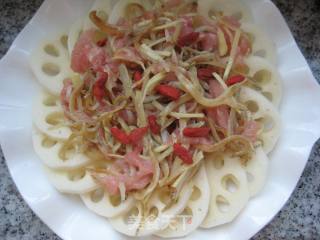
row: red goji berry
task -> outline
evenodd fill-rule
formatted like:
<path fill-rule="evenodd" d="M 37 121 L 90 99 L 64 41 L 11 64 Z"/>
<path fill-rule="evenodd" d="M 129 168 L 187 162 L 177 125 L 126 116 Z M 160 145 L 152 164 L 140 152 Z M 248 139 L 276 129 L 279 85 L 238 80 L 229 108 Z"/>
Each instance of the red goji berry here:
<path fill-rule="evenodd" d="M 177 143 L 176 142 L 173 146 L 173 150 L 174 154 L 178 156 L 184 163 L 188 164 L 192 164 L 193 162 L 193 161 L 192 157 L 190 153 L 186 148 L 181 145 Z"/>
<path fill-rule="evenodd" d="M 142 79 L 142 75 L 141 71 L 138 71 L 138 70 L 134 72 L 133 77 L 134 81 L 138 81 Z"/>
<path fill-rule="evenodd" d="M 180 47 L 189 46 L 196 42 L 198 39 L 200 34 L 198 33 L 200 32 L 191 32 L 191 33 L 181 36 L 178 40 L 177 45 Z"/>
<path fill-rule="evenodd" d="M 113 137 L 119 141 L 120 142 L 124 144 L 130 144 L 130 139 L 128 135 L 123 131 L 116 127 L 112 127 L 110 130 Z"/>
<path fill-rule="evenodd" d="M 239 83 L 245 80 L 245 77 L 241 75 L 236 75 L 234 76 L 233 76 L 227 79 L 226 84 L 229 86 Z"/>
<path fill-rule="evenodd" d="M 137 128 L 131 131 L 129 135 L 130 142 L 134 145 L 138 144 L 142 139 L 147 132 L 148 131 L 148 127 L 143 127 L 141 128 Z"/>
<path fill-rule="evenodd" d="M 159 85 L 156 87 L 156 91 L 162 95 L 171 98 L 169 99 L 175 100 L 179 99 L 180 95 L 180 91 L 176 88 L 168 85 Z"/>
<path fill-rule="evenodd" d="M 102 39 L 98 41 L 97 42 L 96 44 L 100 47 L 104 47 L 105 46 L 107 42 L 107 38 L 103 39 Z"/>
<path fill-rule="evenodd" d="M 154 115 L 149 115 L 148 117 L 148 121 L 150 129 L 153 134 L 159 134 L 161 129 L 160 125 L 158 124 L 156 120 L 156 116 Z"/>
<path fill-rule="evenodd" d="M 224 69 L 219 67 L 207 66 L 209 67 L 205 67 L 199 68 L 197 70 L 197 77 L 201 80 L 207 80 L 212 79 L 214 78 L 212 74 L 215 72 L 219 74 L 220 76 L 224 71 Z"/>
<path fill-rule="evenodd" d="M 197 75 L 199 79 L 203 80 L 212 79 L 213 77 L 212 73 L 216 71 L 215 70 L 213 67 L 209 67 L 205 68 L 201 68 L 197 69 Z"/>
<path fill-rule="evenodd" d="M 210 132 L 210 128 L 204 127 L 196 127 L 194 128 L 184 128 L 183 133 L 184 136 L 189 137 L 204 137 L 208 136 L 209 132 Z"/>

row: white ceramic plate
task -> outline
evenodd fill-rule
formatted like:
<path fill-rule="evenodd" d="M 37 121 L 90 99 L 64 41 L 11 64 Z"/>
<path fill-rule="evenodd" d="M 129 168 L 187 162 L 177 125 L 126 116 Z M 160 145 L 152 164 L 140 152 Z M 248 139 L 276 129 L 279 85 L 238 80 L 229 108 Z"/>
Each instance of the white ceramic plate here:
<path fill-rule="evenodd" d="M 28 61 L 31 50 L 44 38 L 49 38 L 62 30 L 61 26 L 66 28 L 79 17 L 84 15 L 92 3 L 86 0 L 58 0 L 52 1 L 46 0 L 34 17 L 27 25 L 14 42 L 6 56 L 1 60 L 0 67 L 1 78 L 0 99 L 0 141 L 11 175 L 23 197 L 36 214 L 56 233 L 64 239 L 74 239 L 78 240 L 87 239 L 121 239 L 125 237 L 114 231 L 105 219 L 94 214 L 85 207 L 79 198 L 60 194 L 49 184 L 42 170 L 40 161 L 36 156 L 33 150 L 31 138 L 31 101 L 37 90 L 37 85 L 29 67 Z M 318 105 L 320 101 L 320 89 L 278 9 L 268 0 L 247 0 L 255 16 L 255 20 L 269 35 L 276 44 L 278 53 L 278 68 L 283 79 L 284 94 L 280 112 L 283 120 L 283 132 L 276 148 L 270 156 L 271 161 L 267 183 L 263 191 L 256 198 L 252 199 L 237 219 L 229 224 L 209 230 L 198 230 L 188 237 L 188 239 L 248 239 L 256 233 L 275 216 L 287 200 L 294 189 L 307 161 L 312 146 L 320 134 L 320 111 Z"/>

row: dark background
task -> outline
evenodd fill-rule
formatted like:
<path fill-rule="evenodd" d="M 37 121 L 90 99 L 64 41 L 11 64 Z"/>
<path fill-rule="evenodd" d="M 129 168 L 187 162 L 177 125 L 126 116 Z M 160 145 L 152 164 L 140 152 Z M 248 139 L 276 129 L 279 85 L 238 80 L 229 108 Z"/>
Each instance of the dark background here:
<path fill-rule="evenodd" d="M 256 240 L 273 239 L 320 239 L 320 141 L 315 145 L 311 153 L 308 163 L 298 184 L 294 192 L 285 206 L 269 224 L 252 239 Z M 21 197 L 9 175 L 0 146 L 0 239 L 32 239 L 36 240 L 43 239 L 59 239 L 30 209 L 26 204 Z M 320 0 L 273 0 L 280 10 L 285 18 L 301 50 L 312 69 L 314 75 L 319 82 L 320 76 Z M 43 0 L 0 0 L 0 58 L 4 55 L 12 42 L 25 25 L 31 18 L 41 4 Z M 1 78 L 0 82 L 5 80 Z"/>

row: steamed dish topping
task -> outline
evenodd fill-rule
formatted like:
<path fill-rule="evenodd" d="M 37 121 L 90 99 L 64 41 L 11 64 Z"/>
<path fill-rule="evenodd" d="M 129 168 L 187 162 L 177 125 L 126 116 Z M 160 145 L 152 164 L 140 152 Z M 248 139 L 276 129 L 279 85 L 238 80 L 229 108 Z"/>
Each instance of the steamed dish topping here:
<path fill-rule="evenodd" d="M 117 230 L 130 236 L 155 234 L 164 237 L 177 237 L 186 235 L 200 226 L 208 228 L 232 221 L 246 204 L 262 187 L 265 180 L 268 159 L 266 154 L 273 150 L 279 135 L 280 127 L 277 109 L 281 96 L 280 79 L 272 61 L 275 52 L 272 43 L 250 23 L 250 11 L 239 1 L 185 1 L 179 0 L 155 1 L 122 0 L 114 2 L 101 0 L 96 2 L 87 15 L 72 26 L 68 34 L 54 42 L 48 43 L 32 54 L 31 65 L 34 73 L 45 90 L 36 101 L 34 109 L 34 146 L 37 153 L 44 162 L 49 179 L 60 192 L 79 194 L 87 207 L 98 214 L 110 218 L 111 225 Z M 180 216 L 192 219 L 187 228 Z M 175 228 L 170 225 L 172 218 L 176 220 Z M 150 227 L 151 223 L 158 223 L 155 229 Z"/>

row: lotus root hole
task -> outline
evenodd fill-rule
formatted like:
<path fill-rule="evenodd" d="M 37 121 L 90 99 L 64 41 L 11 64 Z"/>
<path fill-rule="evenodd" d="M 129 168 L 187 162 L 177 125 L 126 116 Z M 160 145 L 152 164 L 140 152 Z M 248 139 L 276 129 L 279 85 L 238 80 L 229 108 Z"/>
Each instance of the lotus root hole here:
<path fill-rule="evenodd" d="M 188 216 L 193 216 L 193 212 L 191 208 L 187 206 L 181 213 L 181 215 Z"/>
<path fill-rule="evenodd" d="M 51 148 L 57 144 L 57 141 L 52 139 L 48 137 L 44 137 L 41 144 L 42 144 L 43 147 L 47 148 Z"/>
<path fill-rule="evenodd" d="M 60 54 L 59 53 L 58 49 L 52 44 L 48 44 L 44 46 L 44 51 L 49 55 L 55 57 L 59 57 Z"/>
<path fill-rule="evenodd" d="M 171 201 L 171 196 L 170 198 L 171 193 L 170 188 L 166 187 L 164 187 L 160 189 L 159 192 L 159 199 L 163 204 L 168 205 Z"/>
<path fill-rule="evenodd" d="M 250 100 L 246 102 L 245 103 L 245 104 L 247 108 L 250 112 L 255 113 L 259 111 L 259 107 L 257 103 L 254 101 Z"/>
<path fill-rule="evenodd" d="M 52 107 L 57 105 L 56 102 L 56 98 L 53 96 L 47 96 L 44 100 L 43 98 L 43 103 L 42 101 L 43 105 L 44 105 L 48 107 Z"/>
<path fill-rule="evenodd" d="M 68 49 L 68 36 L 67 35 L 63 35 L 62 37 L 61 35 L 60 41 L 64 48 L 67 49 Z"/>
<path fill-rule="evenodd" d="M 243 16 L 242 12 L 238 11 L 240 12 L 236 12 L 231 15 L 231 17 L 232 17 L 239 21 L 240 20 L 244 17 Z"/>
<path fill-rule="evenodd" d="M 264 139 L 259 138 L 256 143 L 258 145 L 262 146 L 262 148 L 265 144 L 263 140 Z"/>
<path fill-rule="evenodd" d="M 52 113 L 46 116 L 45 120 L 47 124 L 54 126 L 56 126 L 62 122 L 63 120 L 63 113 L 61 112 L 55 112 L 53 113 Z"/>
<path fill-rule="evenodd" d="M 265 69 L 263 69 L 258 71 L 253 75 L 253 79 L 259 84 L 263 85 L 268 83 L 269 82 L 270 82 L 272 75 L 270 71 Z"/>
<path fill-rule="evenodd" d="M 265 49 L 261 49 L 256 51 L 252 54 L 255 56 L 261 57 L 264 58 L 266 57 L 266 50 Z"/>
<path fill-rule="evenodd" d="M 227 199 L 220 195 L 219 194 L 216 198 L 216 203 L 218 208 L 220 212 L 224 213 L 228 212 L 230 208 L 230 204 Z"/>
<path fill-rule="evenodd" d="M 155 206 L 153 206 L 149 211 L 148 221 L 152 221 L 151 222 L 155 221 L 159 214 L 159 211 L 157 207 Z"/>
<path fill-rule="evenodd" d="M 262 117 L 264 118 L 260 118 L 257 120 L 261 125 L 262 123 L 263 129 L 263 131 L 266 132 L 271 131 L 273 129 L 275 124 L 274 125 L 274 121 L 273 118 L 267 115 L 268 116 Z"/>
<path fill-rule="evenodd" d="M 116 194 L 118 195 L 110 195 L 109 198 L 111 204 L 115 207 L 119 206 L 121 202 L 121 198 L 120 194 Z"/>
<path fill-rule="evenodd" d="M 212 162 L 213 160 L 213 166 L 218 170 L 222 168 L 223 168 L 224 164 L 224 158 L 222 154 L 217 154 L 213 157 Z"/>
<path fill-rule="evenodd" d="M 68 179 L 71 181 L 78 181 L 84 178 L 86 173 L 85 174 L 85 170 L 78 170 L 80 171 L 69 172 L 68 175 Z"/>
<path fill-rule="evenodd" d="M 139 219 L 137 216 L 139 215 L 139 209 L 137 207 L 133 207 L 130 211 L 123 215 L 123 220 L 126 225 L 129 225 L 136 224 Z"/>
<path fill-rule="evenodd" d="M 249 70 L 249 66 L 245 64 L 241 64 L 241 65 L 235 67 L 235 71 L 239 71 L 238 72 L 243 74 L 245 75 L 249 74 L 250 68 Z"/>
<path fill-rule="evenodd" d="M 270 101 L 274 100 L 273 99 L 273 96 L 271 92 L 262 92 L 263 95 Z"/>
<path fill-rule="evenodd" d="M 104 195 L 104 190 L 101 188 L 100 188 L 96 190 L 92 192 L 91 191 L 90 197 L 91 201 L 95 203 L 97 203 L 101 201 L 103 199 Z"/>
<path fill-rule="evenodd" d="M 65 148 L 63 154 L 60 150 L 59 155 L 59 156 L 62 161 L 65 161 L 71 159 L 76 154 L 76 150 L 73 146 L 69 146 L 66 150 Z"/>
<path fill-rule="evenodd" d="M 224 188 L 228 191 L 232 193 L 236 192 L 237 191 L 239 187 L 239 183 L 235 176 L 231 174 L 227 174 L 229 175 L 226 175 L 222 178 L 221 183 Z"/>
<path fill-rule="evenodd" d="M 196 186 L 194 186 L 193 189 L 192 194 L 190 198 L 190 200 L 194 201 L 198 200 L 201 196 L 201 192 L 199 188 Z"/>
<path fill-rule="evenodd" d="M 57 76 L 60 72 L 60 67 L 57 65 L 53 63 L 46 63 L 42 66 L 42 70 L 46 75 L 51 76 Z"/>

